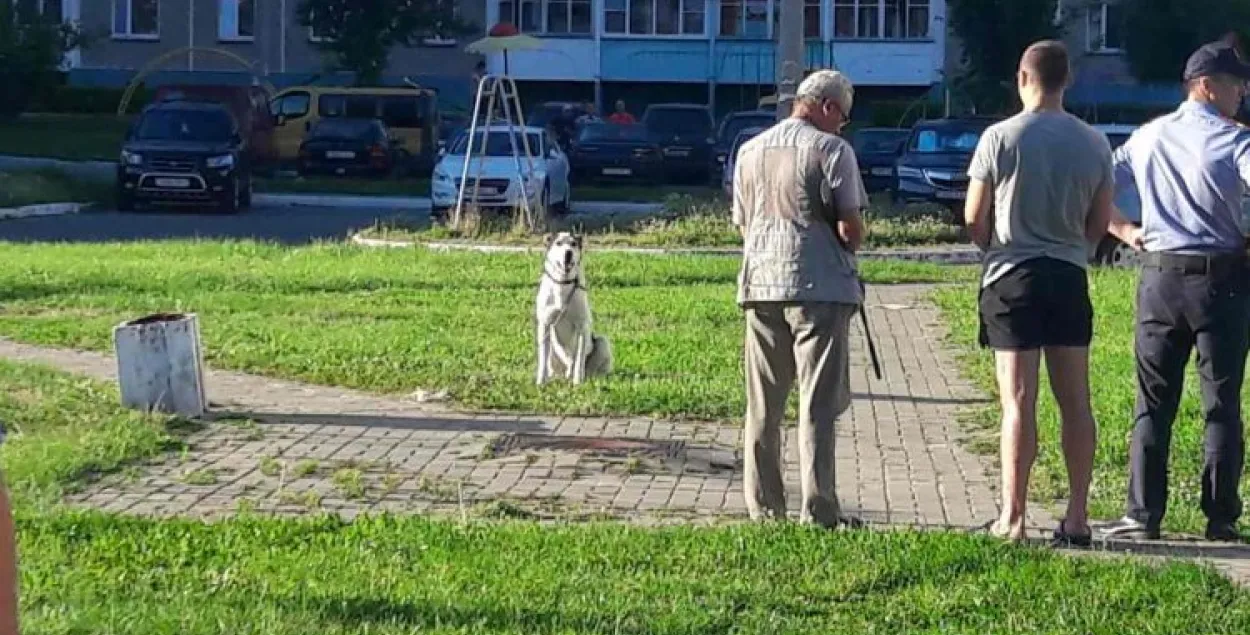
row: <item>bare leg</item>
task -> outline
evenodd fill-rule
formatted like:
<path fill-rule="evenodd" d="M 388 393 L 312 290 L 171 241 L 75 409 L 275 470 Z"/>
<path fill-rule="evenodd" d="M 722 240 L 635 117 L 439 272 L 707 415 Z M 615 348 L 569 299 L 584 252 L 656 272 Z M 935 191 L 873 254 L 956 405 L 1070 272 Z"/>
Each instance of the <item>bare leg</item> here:
<path fill-rule="evenodd" d="M 1075 534 L 1089 533 L 1087 505 L 1096 445 L 1096 423 L 1092 413 L 1089 389 L 1088 347 L 1050 347 L 1045 349 L 1046 363 L 1053 391 L 1060 411 L 1062 423 L 1062 443 L 1068 475 L 1070 491 L 1063 530 Z"/>
<path fill-rule="evenodd" d="M 993 534 L 1017 540 L 1025 538 L 1025 515 L 1029 475 L 1037 452 L 1036 407 L 1040 350 L 1025 351 L 996 351 L 995 356 L 1002 414 L 1000 452 L 1002 475 L 1002 507 L 999 520 L 992 529 Z"/>
<path fill-rule="evenodd" d="M 11 511 L 6 491 L 0 483 L 0 635 L 18 635 L 18 591 L 16 541 Z"/>

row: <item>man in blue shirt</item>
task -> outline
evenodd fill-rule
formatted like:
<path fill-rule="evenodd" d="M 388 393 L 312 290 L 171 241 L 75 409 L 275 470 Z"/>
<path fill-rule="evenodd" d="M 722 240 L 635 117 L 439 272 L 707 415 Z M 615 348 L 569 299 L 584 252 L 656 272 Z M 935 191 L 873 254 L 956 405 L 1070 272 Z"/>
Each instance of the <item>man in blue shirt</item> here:
<path fill-rule="evenodd" d="M 1204 45 L 1188 59 L 1184 76 L 1188 99 L 1174 112 L 1143 126 L 1113 155 L 1117 187 L 1137 186 L 1142 202 L 1142 225 L 1139 229 L 1120 217 L 1112 221 L 1111 232 L 1127 243 L 1145 251 L 1137 294 L 1136 359 L 1138 391 L 1130 453 L 1130 476 L 1125 517 L 1106 528 L 1107 536 L 1157 539 L 1166 509 L 1168 460 L 1172 426 L 1180 402 L 1184 372 L 1192 349 L 1196 347 L 1206 434 L 1204 463 L 1201 479 L 1201 507 L 1208 520 L 1206 538 L 1228 542 L 1241 539 L 1236 524 L 1243 511 L 1238 489 L 1242 474 L 1244 447 L 1240 400 L 1250 328 L 1250 279 L 1240 204 L 1250 179 L 1250 131 L 1231 121 L 1245 97 L 1250 68 L 1231 41 Z"/>

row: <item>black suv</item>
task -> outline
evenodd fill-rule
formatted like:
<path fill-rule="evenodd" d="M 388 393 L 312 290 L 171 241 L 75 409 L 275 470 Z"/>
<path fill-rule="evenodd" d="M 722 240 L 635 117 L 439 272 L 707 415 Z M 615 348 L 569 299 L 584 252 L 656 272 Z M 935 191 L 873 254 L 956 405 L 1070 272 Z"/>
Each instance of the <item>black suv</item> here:
<path fill-rule="evenodd" d="M 252 177 L 248 155 L 235 118 L 226 107 L 217 103 L 176 98 L 148 106 L 130 128 L 122 147 L 118 166 L 116 205 L 122 211 L 132 210 L 137 203 L 161 202 L 184 204 L 211 205 L 223 212 L 234 213 L 251 205 Z"/>
<path fill-rule="evenodd" d="M 916 124 L 896 164 L 893 198 L 896 203 L 927 202 L 947 206 L 952 210 L 957 221 L 962 221 L 963 216 L 960 212 L 967 194 L 968 182 L 967 170 L 982 133 L 998 119 L 984 117 L 961 118 L 923 121 Z"/>
<path fill-rule="evenodd" d="M 647 107 L 641 120 L 661 150 L 665 174 L 692 178 L 707 182 L 713 160 L 714 126 L 711 112 L 706 106 L 693 104 L 655 104 Z"/>

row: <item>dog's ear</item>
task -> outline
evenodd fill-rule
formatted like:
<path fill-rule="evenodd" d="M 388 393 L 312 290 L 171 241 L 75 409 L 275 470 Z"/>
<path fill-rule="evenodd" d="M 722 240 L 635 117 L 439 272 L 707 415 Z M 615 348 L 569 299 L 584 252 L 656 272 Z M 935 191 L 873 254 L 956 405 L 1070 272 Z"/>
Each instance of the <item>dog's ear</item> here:
<path fill-rule="evenodd" d="M 553 243 L 555 238 L 555 234 L 551 233 L 547 233 L 544 238 L 545 245 L 549 248 Z"/>

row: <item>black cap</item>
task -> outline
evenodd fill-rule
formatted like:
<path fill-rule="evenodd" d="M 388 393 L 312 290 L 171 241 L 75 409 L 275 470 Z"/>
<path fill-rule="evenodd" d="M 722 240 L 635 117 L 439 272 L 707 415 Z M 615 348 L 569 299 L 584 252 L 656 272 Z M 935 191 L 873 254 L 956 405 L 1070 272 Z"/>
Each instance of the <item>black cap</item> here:
<path fill-rule="evenodd" d="M 1250 81 L 1250 65 L 1240 55 L 1234 43 L 1225 40 L 1207 44 L 1200 48 L 1188 58 L 1185 70 L 1183 80 L 1188 81 L 1201 77 L 1222 74 L 1229 75 L 1243 80 Z"/>

